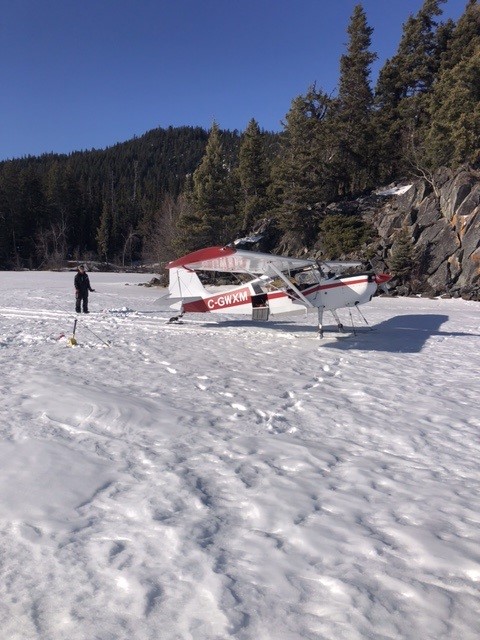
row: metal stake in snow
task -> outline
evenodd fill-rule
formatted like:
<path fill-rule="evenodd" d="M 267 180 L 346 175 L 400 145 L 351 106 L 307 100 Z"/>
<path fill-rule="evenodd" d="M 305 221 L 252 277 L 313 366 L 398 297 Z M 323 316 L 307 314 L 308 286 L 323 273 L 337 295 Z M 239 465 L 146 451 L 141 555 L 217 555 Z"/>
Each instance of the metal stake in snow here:
<path fill-rule="evenodd" d="M 111 347 L 111 344 L 103 339 L 96 333 L 84 324 L 83 328 L 90 332 L 93 336 L 107 347 Z M 78 318 L 75 318 L 74 323 L 73 336 L 68 340 L 67 344 L 70 346 L 74 346 L 78 344 L 75 338 L 75 334 Z M 69 314 L 72 313 L 60 305 L 57 305 L 59 309 Z"/>
<path fill-rule="evenodd" d="M 77 324 L 77 319 L 76 317 L 74 321 L 73 332 L 71 337 L 68 341 L 67 344 L 70 346 L 75 346 L 78 344 L 75 337 L 75 333 Z"/>

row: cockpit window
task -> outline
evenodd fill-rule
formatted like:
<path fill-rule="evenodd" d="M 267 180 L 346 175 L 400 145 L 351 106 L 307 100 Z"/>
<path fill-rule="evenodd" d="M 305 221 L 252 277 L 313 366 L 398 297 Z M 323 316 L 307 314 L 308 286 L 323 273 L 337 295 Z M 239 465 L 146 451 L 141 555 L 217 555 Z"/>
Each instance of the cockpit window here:
<path fill-rule="evenodd" d="M 318 272 L 313 270 L 308 270 L 310 271 L 305 271 L 297 273 L 295 277 L 296 282 L 300 285 L 312 285 L 319 282 L 319 276 Z"/>

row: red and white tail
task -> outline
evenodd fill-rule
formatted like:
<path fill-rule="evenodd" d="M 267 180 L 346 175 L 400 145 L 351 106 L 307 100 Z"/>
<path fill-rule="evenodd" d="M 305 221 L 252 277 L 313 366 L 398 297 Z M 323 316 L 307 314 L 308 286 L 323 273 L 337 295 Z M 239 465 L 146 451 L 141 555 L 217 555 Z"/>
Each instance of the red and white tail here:
<path fill-rule="evenodd" d="M 195 300 L 202 299 L 210 295 L 203 286 L 195 271 L 194 271 L 181 267 L 177 268 L 171 268 L 169 271 L 169 292 L 168 299 L 183 300 Z"/>

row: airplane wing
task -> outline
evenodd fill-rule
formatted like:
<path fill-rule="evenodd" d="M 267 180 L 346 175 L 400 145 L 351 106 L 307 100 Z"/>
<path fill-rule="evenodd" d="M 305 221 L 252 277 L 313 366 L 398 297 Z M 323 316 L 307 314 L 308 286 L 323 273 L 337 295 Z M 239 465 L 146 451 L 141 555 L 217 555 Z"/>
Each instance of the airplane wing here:
<path fill-rule="evenodd" d="M 348 269 L 355 268 L 363 267 L 363 263 L 358 261 L 322 261 L 321 264 L 324 267 L 336 273 L 340 273 Z"/>
<path fill-rule="evenodd" d="M 284 272 L 316 265 L 315 261 L 306 259 L 293 258 L 245 250 L 238 250 L 228 246 L 222 247 L 217 246 L 203 249 L 196 251 L 171 262 L 166 265 L 167 269 L 178 267 L 183 267 L 194 270 L 227 272 L 232 273 L 263 274 L 269 276 L 276 277 L 279 271 Z"/>

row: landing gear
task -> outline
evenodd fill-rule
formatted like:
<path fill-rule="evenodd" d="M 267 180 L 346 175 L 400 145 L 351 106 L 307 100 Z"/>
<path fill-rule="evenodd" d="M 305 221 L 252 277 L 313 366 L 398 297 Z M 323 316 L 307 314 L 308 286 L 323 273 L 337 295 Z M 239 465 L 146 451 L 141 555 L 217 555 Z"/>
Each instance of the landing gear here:
<path fill-rule="evenodd" d="M 374 330 L 370 326 L 366 318 L 360 309 L 358 303 L 355 303 L 355 306 L 359 314 L 370 331 Z"/>
<path fill-rule="evenodd" d="M 331 311 L 334 318 L 337 323 L 337 327 L 340 332 L 343 332 L 344 328 L 344 326 L 340 320 L 336 310 L 333 310 Z"/>
<path fill-rule="evenodd" d="M 318 327 L 319 337 L 321 340 L 324 336 L 323 329 L 323 308 L 318 307 Z"/>
<path fill-rule="evenodd" d="M 323 318 L 324 308 L 318 307 L 318 327 L 319 337 L 322 338 L 324 337 Z M 339 317 L 336 310 L 330 310 L 337 324 L 337 328 L 339 332 L 344 332 L 344 326 Z"/>

